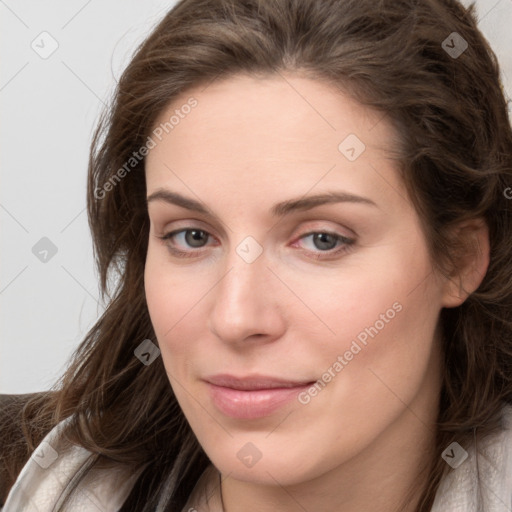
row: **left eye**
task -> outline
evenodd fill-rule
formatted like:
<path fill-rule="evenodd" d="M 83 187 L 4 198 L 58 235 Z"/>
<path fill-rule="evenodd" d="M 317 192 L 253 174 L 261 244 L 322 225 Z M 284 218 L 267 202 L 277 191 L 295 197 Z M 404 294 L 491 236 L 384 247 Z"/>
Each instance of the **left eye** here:
<path fill-rule="evenodd" d="M 210 235 L 206 231 L 198 229 L 191 229 L 189 228 L 175 231 L 168 233 L 161 238 L 167 240 L 173 239 L 179 235 L 185 234 L 185 240 L 187 244 L 194 248 L 200 248 L 202 241 L 207 240 Z M 187 236 L 190 234 L 192 236 Z"/>
<path fill-rule="evenodd" d="M 184 250 L 176 247 L 174 240 L 178 237 L 184 235 L 184 241 L 181 246 L 187 246 L 193 249 L 199 249 L 203 247 L 205 243 L 211 235 L 207 232 L 203 230 L 194 228 L 186 228 L 179 230 L 173 231 L 166 234 L 160 238 L 165 242 L 171 252 L 179 256 L 187 257 L 193 257 L 197 253 L 203 251 Z M 314 249 L 307 249 L 308 252 L 316 253 L 318 258 L 323 252 L 329 255 L 336 254 L 341 251 L 347 249 L 355 241 L 339 234 L 326 231 L 316 231 L 307 233 L 301 236 L 298 240 L 306 239 L 311 237 Z M 341 244 L 341 247 L 336 248 L 337 244 Z"/>
<path fill-rule="evenodd" d="M 340 235 L 334 233 L 326 232 L 313 232 L 304 235 L 300 237 L 300 240 L 305 239 L 309 237 L 314 237 L 311 239 L 316 249 L 320 249 L 322 253 L 323 252 L 334 249 L 337 243 L 341 241 L 346 243 L 350 243 L 350 240 Z"/>

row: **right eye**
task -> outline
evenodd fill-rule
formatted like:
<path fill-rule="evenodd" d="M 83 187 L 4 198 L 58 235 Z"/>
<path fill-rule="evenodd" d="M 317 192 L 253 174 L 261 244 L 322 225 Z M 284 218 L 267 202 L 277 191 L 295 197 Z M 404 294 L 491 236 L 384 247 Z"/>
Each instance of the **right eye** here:
<path fill-rule="evenodd" d="M 158 238 L 164 241 L 165 244 L 173 254 L 179 257 L 193 257 L 198 253 L 200 253 L 204 251 L 190 250 L 185 250 L 176 246 L 175 240 L 181 236 L 182 242 L 180 245 L 186 249 L 186 244 L 193 249 L 197 249 L 205 246 L 201 244 L 211 236 L 209 233 L 196 227 L 190 227 L 172 231 Z"/>

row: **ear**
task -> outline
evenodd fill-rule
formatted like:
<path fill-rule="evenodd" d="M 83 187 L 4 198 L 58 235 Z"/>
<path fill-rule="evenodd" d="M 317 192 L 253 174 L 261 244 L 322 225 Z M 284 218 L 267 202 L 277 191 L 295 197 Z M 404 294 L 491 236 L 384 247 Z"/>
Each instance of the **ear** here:
<path fill-rule="evenodd" d="M 443 307 L 451 308 L 459 306 L 479 287 L 487 271 L 490 257 L 490 249 L 488 227 L 484 219 L 472 219 L 474 220 L 465 221 L 456 227 L 453 235 L 457 245 L 461 248 L 459 254 L 456 258 L 457 264 L 450 276 L 447 276 L 443 295 Z"/>

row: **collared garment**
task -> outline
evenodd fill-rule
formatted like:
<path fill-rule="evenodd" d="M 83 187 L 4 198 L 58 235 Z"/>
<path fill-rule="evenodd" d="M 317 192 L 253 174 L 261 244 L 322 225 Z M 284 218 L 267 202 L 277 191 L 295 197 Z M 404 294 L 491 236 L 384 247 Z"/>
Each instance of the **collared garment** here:
<path fill-rule="evenodd" d="M 453 467 L 440 483 L 431 512 L 512 512 L 512 405 L 503 407 L 502 429 L 479 442 L 477 451 L 472 445 L 465 451 L 459 446 L 448 447 L 444 458 Z M 2 512 L 54 512 L 66 487 L 92 454 L 84 448 L 65 443 L 60 435 L 69 418 L 51 430 L 34 452 L 20 473 L 8 496 Z M 138 472 L 132 472 L 125 467 L 117 469 L 101 469 L 90 471 L 80 483 L 78 492 L 73 493 L 73 498 L 65 507 L 65 512 L 117 512 L 129 494 L 142 469 Z M 201 476 L 181 512 L 223 512 L 220 491 L 220 474 L 214 466 L 210 465 Z"/>

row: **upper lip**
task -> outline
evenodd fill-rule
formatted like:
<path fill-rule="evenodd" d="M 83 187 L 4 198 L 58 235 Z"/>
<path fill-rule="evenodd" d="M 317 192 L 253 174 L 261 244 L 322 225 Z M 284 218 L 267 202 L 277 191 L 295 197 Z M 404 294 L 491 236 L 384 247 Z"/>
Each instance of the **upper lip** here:
<path fill-rule="evenodd" d="M 226 374 L 220 374 L 205 378 L 204 380 L 214 385 L 239 390 L 255 390 L 281 388 L 289 388 L 303 386 L 312 382 L 308 380 L 289 380 L 270 376 L 258 375 L 253 375 L 241 377 L 238 377 Z"/>

